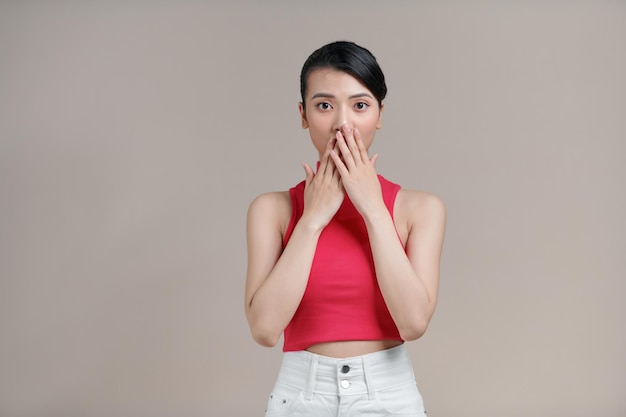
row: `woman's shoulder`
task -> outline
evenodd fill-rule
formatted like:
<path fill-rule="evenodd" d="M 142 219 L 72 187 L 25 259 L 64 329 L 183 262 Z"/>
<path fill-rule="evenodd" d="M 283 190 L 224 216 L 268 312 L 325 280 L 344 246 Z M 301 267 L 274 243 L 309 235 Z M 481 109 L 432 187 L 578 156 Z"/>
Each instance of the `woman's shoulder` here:
<path fill-rule="evenodd" d="M 291 199 L 289 191 L 273 191 L 263 193 L 255 197 L 249 205 L 247 217 L 249 225 L 256 224 L 264 224 L 271 228 L 277 227 L 277 230 L 284 234 L 289 222 L 291 215 Z"/>
<path fill-rule="evenodd" d="M 425 191 L 419 190 L 413 190 L 409 189 L 401 188 L 398 193 L 398 197 L 396 197 L 405 203 L 413 205 L 431 205 L 444 206 L 443 200 L 438 196 L 433 193 Z"/>
<path fill-rule="evenodd" d="M 290 209 L 291 205 L 291 199 L 289 191 L 272 191 L 270 192 L 265 192 L 256 196 L 250 203 L 249 210 L 253 210 L 257 211 L 260 210 L 271 210 L 273 211 L 287 208 Z"/>
<path fill-rule="evenodd" d="M 410 190 L 402 188 L 398 193 L 396 200 L 396 209 L 400 215 L 410 222 L 422 220 L 431 220 L 434 218 L 445 218 L 446 212 L 446 208 L 442 199 L 438 196 L 430 192 L 417 190 Z"/>

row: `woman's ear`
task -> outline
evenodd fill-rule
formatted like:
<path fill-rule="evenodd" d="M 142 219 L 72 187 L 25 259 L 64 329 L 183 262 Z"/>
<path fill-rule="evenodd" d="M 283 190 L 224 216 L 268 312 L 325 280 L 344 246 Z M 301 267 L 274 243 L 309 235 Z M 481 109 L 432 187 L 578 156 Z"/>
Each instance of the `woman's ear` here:
<path fill-rule="evenodd" d="M 302 102 L 299 102 L 298 105 L 299 112 L 301 117 L 301 122 L 303 130 L 304 129 L 308 129 L 309 125 L 308 126 L 308 122 L 306 119 L 306 114 L 304 106 Z"/>
<path fill-rule="evenodd" d="M 380 129 L 382 126 L 382 119 L 384 107 L 384 103 L 382 103 L 380 104 L 379 113 L 379 117 L 376 126 L 377 129 Z"/>

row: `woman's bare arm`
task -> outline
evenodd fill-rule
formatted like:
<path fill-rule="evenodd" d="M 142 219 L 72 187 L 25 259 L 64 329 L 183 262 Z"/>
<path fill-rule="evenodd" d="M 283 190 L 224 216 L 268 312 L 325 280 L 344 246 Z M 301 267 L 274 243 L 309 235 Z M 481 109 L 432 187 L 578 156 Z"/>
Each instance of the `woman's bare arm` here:
<path fill-rule="evenodd" d="M 358 130 L 345 126 L 337 135 L 338 151 L 331 153 L 342 179 L 342 183 L 355 206 L 364 219 L 367 229 L 379 286 L 388 308 L 403 340 L 415 340 L 424 333 L 434 312 L 438 295 L 439 267 L 445 227 L 445 207 L 439 198 L 427 193 L 400 191 L 396 200 L 396 220 L 403 219 L 407 232 L 406 251 L 399 239 L 395 224 L 384 202 L 379 181 L 375 169 L 376 155 L 370 158 Z M 339 152 L 343 156 L 343 160 L 339 158 Z"/>
<path fill-rule="evenodd" d="M 283 235 L 291 214 L 291 202 L 288 192 L 263 194 L 255 199 L 249 207 L 247 218 L 248 263 L 245 302 L 245 311 L 254 339 L 263 346 L 274 346 L 295 313 L 304 294 L 317 244 L 321 232 L 339 208 L 344 196 L 339 176 L 329 155 L 334 142 L 329 142 L 328 150 L 322 158 L 318 172 L 314 173 L 309 166 L 305 164 L 306 181 L 303 214 L 295 226 L 288 243 L 283 250 Z"/>
<path fill-rule="evenodd" d="M 321 231 L 299 222 L 294 229 L 288 245 L 282 250 L 283 235 L 280 224 L 285 224 L 285 217 L 290 215 L 290 202 L 288 193 L 268 193 L 257 197 L 252 203 L 248 211 L 247 228 L 248 262 L 245 302 L 246 314 L 254 340 L 264 346 L 274 346 L 295 312 L 304 294 L 318 238 Z"/>
<path fill-rule="evenodd" d="M 405 249 L 403 248 L 388 210 L 373 211 L 364 217 L 367 227 L 379 286 L 391 314 L 404 340 L 414 340 L 423 335 L 426 330 L 435 310 L 438 295 L 440 262 L 445 230 L 446 212 L 442 201 L 432 194 L 401 190 L 396 201 L 396 220 L 404 218 L 408 232 Z"/>

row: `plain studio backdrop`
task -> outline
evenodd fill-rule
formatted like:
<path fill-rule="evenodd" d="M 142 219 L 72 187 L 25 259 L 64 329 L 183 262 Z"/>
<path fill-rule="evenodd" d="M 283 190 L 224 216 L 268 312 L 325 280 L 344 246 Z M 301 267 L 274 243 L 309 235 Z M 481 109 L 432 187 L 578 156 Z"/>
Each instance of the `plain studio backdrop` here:
<path fill-rule="evenodd" d="M 409 344 L 417 379 L 430 416 L 585 416 L 618 417 L 626 414 L 626 281 L 625 276 L 626 4 L 617 1 L 441 2 L 388 1 L 245 2 L 157 1 L 82 2 L 5 1 L 0 4 L 0 409 L 1 417 L 140 417 L 261 416 L 281 360 L 281 345 L 269 350 L 253 343 L 242 309 L 246 262 L 245 221 L 248 204 L 261 192 L 286 189 L 303 179 L 302 162 L 315 163 L 316 154 L 298 118 L 299 72 L 306 57 L 321 44 L 340 39 L 355 40 L 375 53 L 387 77 L 389 90 L 383 124 L 371 151 L 379 153 L 378 171 L 406 188 L 427 190 L 441 196 L 448 208 L 448 225 L 442 265 L 440 303 L 426 336 Z"/>

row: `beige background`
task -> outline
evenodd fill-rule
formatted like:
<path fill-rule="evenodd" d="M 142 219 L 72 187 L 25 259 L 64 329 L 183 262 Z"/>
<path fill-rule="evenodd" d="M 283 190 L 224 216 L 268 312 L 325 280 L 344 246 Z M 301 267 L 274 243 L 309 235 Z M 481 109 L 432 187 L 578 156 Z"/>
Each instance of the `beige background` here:
<path fill-rule="evenodd" d="M 280 347 L 265 349 L 253 343 L 242 312 L 245 265 L 245 213 L 250 200 L 261 192 L 288 188 L 302 179 L 301 161 L 315 162 L 315 154 L 297 116 L 299 69 L 310 52 L 330 40 L 351 39 L 373 50 L 387 75 L 389 90 L 383 127 L 374 144 L 380 173 L 408 188 L 430 190 L 444 199 L 449 211 L 439 306 L 426 337 L 409 345 L 430 416 L 622 416 L 626 413 L 625 238 L 626 10 L 625 2 L 411 2 L 407 1 L 281 2 L 55 2 L 3 2 L 0 6 L 0 411 L 2 417 L 261 416 L 281 358 Z"/>

